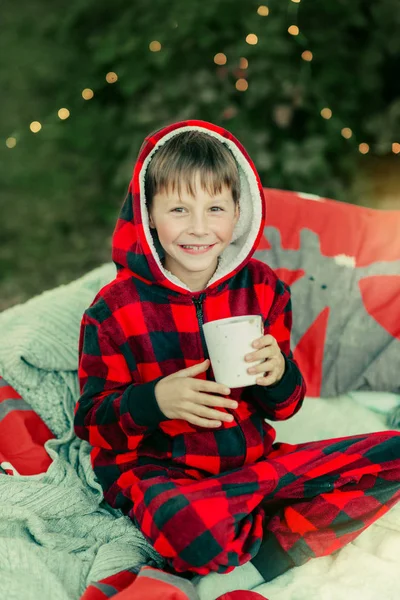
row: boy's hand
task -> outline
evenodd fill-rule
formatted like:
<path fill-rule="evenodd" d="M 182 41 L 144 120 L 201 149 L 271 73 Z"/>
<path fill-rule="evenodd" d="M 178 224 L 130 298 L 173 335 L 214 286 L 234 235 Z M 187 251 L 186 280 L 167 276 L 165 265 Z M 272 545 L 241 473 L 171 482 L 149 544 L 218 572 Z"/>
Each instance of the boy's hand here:
<path fill-rule="evenodd" d="M 256 383 L 262 386 L 268 386 L 278 382 L 282 379 L 285 371 L 285 361 L 276 339 L 271 335 L 265 335 L 252 342 L 252 346 L 258 350 L 245 355 L 246 362 L 255 362 L 262 359 L 266 359 L 258 365 L 248 368 L 247 371 L 252 374 L 262 373 L 264 376 L 256 379 Z"/>
<path fill-rule="evenodd" d="M 205 427 L 221 427 L 221 420 L 229 422 L 233 421 L 233 415 L 209 407 L 216 407 L 237 408 L 238 402 L 213 394 L 229 394 L 231 390 L 227 386 L 212 381 L 198 379 L 193 376 L 201 372 L 206 371 L 210 362 L 207 358 L 205 361 L 167 376 L 159 380 L 155 387 L 155 394 L 158 405 L 165 416 L 171 419 L 183 419 L 193 424 Z"/>

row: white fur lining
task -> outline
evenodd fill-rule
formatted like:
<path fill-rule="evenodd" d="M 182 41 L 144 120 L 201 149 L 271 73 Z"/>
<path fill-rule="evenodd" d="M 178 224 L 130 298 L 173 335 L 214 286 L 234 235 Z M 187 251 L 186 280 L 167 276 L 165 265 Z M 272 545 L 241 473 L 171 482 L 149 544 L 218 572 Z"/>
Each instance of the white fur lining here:
<path fill-rule="evenodd" d="M 234 143 L 218 134 L 204 127 L 194 126 L 187 126 L 175 130 L 164 136 L 157 144 L 144 161 L 139 177 L 142 220 L 146 239 L 153 252 L 154 257 L 160 269 L 168 280 L 180 287 L 190 291 L 189 287 L 162 265 L 160 257 L 155 247 L 149 224 L 149 217 L 146 205 L 145 192 L 145 173 L 154 153 L 170 138 L 185 131 L 198 130 L 215 137 L 230 148 L 239 166 L 240 184 L 240 196 L 239 201 L 240 215 L 233 232 L 231 243 L 224 250 L 221 254 L 217 268 L 212 277 L 208 282 L 207 286 L 213 283 L 232 271 L 247 257 L 253 246 L 260 227 L 262 212 L 262 204 L 256 178 L 247 160 Z"/>

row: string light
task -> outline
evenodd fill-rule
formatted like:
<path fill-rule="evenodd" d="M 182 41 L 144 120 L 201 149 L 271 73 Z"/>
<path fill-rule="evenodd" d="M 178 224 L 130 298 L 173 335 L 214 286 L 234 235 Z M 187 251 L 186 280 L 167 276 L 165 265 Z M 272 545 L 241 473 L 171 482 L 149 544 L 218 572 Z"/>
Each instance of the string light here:
<path fill-rule="evenodd" d="M 114 72 L 108 72 L 106 76 L 106 81 L 111 84 L 116 82 L 118 79 L 118 77 L 116 73 Z"/>
<path fill-rule="evenodd" d="M 238 91 L 246 91 L 249 86 L 248 81 L 243 77 L 239 77 L 234 85 Z M 227 64 L 227 58 L 225 54 L 221 52 L 214 55 L 214 63 L 220 66 Z M 150 52 L 161 52 L 162 46 L 158 40 L 152 40 L 149 45 Z M 261 16 L 268 16 L 270 12 L 269 6 L 264 5 L 259 5 L 256 13 Z M 108 72 L 105 77 L 107 83 L 113 84 L 118 81 L 118 75 L 114 72 Z M 257 34 L 251 33 L 246 36 L 246 42 L 250 45 L 256 45 L 258 42 Z M 301 55 L 302 60 L 310 63 L 313 59 L 313 53 L 309 50 L 304 50 Z M 66 120 L 70 115 L 70 111 L 64 107 L 58 110 L 58 117 L 62 120 Z M 89 100 L 93 98 L 94 94 L 93 90 L 89 88 L 85 88 L 82 92 L 82 96 L 84 100 Z M 329 120 L 332 116 L 332 109 L 325 107 L 319 112 L 324 119 Z M 353 135 L 353 131 L 348 127 L 343 127 L 340 134 L 346 139 L 350 139 Z M 30 125 L 30 130 L 34 133 L 39 132 L 42 128 L 41 122 L 33 121 Z M 8 148 L 14 148 L 17 143 L 17 139 L 11 136 L 6 139 L 5 143 Z M 299 35 L 299 27 L 293 24 L 288 27 L 288 34 L 295 36 Z M 364 142 L 359 144 L 358 148 L 360 153 L 367 154 L 370 150 L 370 146 Z M 239 61 L 239 69 L 244 70 L 248 68 L 249 63 L 246 58 L 241 57 Z M 400 154 L 400 143 L 392 142 L 391 149 L 394 154 Z M 229 118 L 233 115 L 233 109 L 229 108 L 224 112 L 224 117 Z M 178 24 L 175 20 L 172 24 L 173 28 L 178 28 Z M 294 4 L 299 4 L 302 0 L 291 0 Z M 240 71 L 236 70 L 236 75 L 241 75 Z"/>
<path fill-rule="evenodd" d="M 85 88 L 82 92 L 82 96 L 85 100 L 89 100 L 93 98 L 94 94 L 93 90 L 92 90 L 89 88 Z"/>
<path fill-rule="evenodd" d="M 157 52 L 161 50 L 161 44 L 160 42 L 155 40 L 156 41 L 152 41 L 149 45 L 149 49 L 153 52 Z"/>
<path fill-rule="evenodd" d="M 320 113 L 323 118 L 328 120 L 329 119 L 332 117 L 332 113 L 331 109 L 327 108 L 323 108 L 320 112 Z"/>
<path fill-rule="evenodd" d="M 65 120 L 66 119 L 70 116 L 70 112 L 69 110 L 65 108 L 61 108 L 58 112 L 58 116 L 61 120 Z"/>
<path fill-rule="evenodd" d="M 248 88 L 248 83 L 246 79 L 242 78 L 241 78 L 237 80 L 235 86 L 238 91 L 246 91 Z"/>
<path fill-rule="evenodd" d="M 224 110 L 222 114 L 222 118 L 226 119 L 230 119 L 237 115 L 238 110 L 237 108 L 233 106 L 230 106 L 225 109 Z"/>
<path fill-rule="evenodd" d="M 227 58 L 225 54 L 221 53 L 217 53 L 214 57 L 214 60 L 215 64 L 220 65 L 225 65 L 227 61 Z"/>
<path fill-rule="evenodd" d="M 36 133 L 40 131 L 42 127 L 41 123 L 37 121 L 33 121 L 30 125 L 30 130 L 34 133 Z"/>
<path fill-rule="evenodd" d="M 301 56 L 303 60 L 308 62 L 312 61 L 313 57 L 312 51 L 306 50 L 302 52 Z"/>
<path fill-rule="evenodd" d="M 342 127 L 341 133 L 344 138 L 349 139 L 351 138 L 353 134 L 351 129 L 347 127 L 343 128 Z"/>
<path fill-rule="evenodd" d="M 258 39 L 257 35 L 250 33 L 252 34 L 248 34 L 246 38 L 246 42 L 250 45 L 255 45 L 258 43 Z"/>

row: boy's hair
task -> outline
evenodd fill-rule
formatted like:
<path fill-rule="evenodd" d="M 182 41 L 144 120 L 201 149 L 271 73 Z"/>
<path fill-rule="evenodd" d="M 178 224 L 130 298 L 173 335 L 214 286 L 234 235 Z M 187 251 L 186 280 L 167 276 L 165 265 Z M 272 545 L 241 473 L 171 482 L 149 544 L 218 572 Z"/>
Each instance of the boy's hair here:
<path fill-rule="evenodd" d="M 178 195 L 181 200 L 181 187 L 184 182 L 190 195 L 194 197 L 194 183 L 196 172 L 200 172 L 201 188 L 212 196 L 222 191 L 223 186 L 228 187 L 231 191 L 235 205 L 237 205 L 240 197 L 240 178 L 237 164 L 233 155 L 226 145 L 210 135 L 196 130 L 183 132 L 172 137 L 157 150 L 149 164 L 145 176 L 145 192 L 147 208 L 151 208 L 154 195 L 166 191 L 178 189 Z"/>

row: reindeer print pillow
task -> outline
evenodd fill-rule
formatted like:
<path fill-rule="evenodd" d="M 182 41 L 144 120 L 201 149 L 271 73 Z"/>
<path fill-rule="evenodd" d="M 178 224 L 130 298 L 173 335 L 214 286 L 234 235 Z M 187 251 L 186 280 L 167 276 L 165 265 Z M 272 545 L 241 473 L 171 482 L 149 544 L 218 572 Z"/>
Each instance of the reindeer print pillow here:
<path fill-rule="evenodd" d="M 292 349 L 307 383 L 307 395 L 328 397 L 354 390 L 368 390 L 400 393 L 400 211 L 382 211 L 347 204 L 313 195 L 272 189 L 264 189 L 266 205 L 266 228 L 253 258 L 266 262 L 291 288 L 293 312 Z"/>

